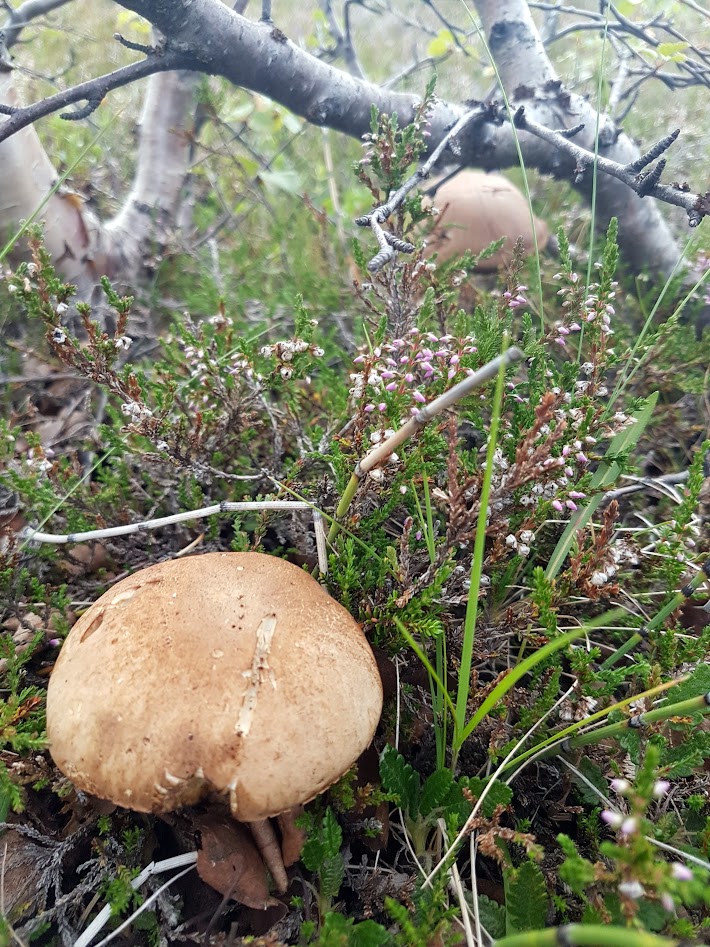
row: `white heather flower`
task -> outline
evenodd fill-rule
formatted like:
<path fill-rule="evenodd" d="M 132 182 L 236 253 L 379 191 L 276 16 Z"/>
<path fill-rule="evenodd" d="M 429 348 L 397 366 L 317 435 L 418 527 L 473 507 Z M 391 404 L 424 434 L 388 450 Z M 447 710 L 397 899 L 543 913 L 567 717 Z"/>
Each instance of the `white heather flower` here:
<path fill-rule="evenodd" d="M 384 472 L 379 468 L 375 468 L 369 472 L 369 477 L 373 480 L 377 482 L 381 481 L 384 477 Z"/>
<path fill-rule="evenodd" d="M 615 778 L 611 780 L 610 785 L 613 791 L 624 796 L 631 788 L 631 783 L 627 779 L 621 778 Z"/>
<path fill-rule="evenodd" d="M 620 827 L 623 822 L 624 818 L 621 814 L 610 810 L 603 810 L 601 813 L 601 819 L 612 828 L 617 829 Z"/>
<path fill-rule="evenodd" d="M 654 784 L 652 793 L 654 798 L 659 799 L 663 797 L 669 790 L 671 785 L 669 781 L 660 779 L 662 780 L 657 780 Z"/>
<path fill-rule="evenodd" d="M 645 894 L 645 890 L 641 884 L 636 879 L 631 881 L 622 882 L 619 886 L 619 892 L 634 900 L 638 900 Z"/>
<path fill-rule="evenodd" d="M 530 553 L 530 547 L 525 544 L 519 544 L 517 551 L 521 557 L 527 557 Z"/>
<path fill-rule="evenodd" d="M 27 272 L 30 277 L 32 277 L 36 275 L 38 271 L 38 267 L 36 263 L 30 262 L 27 266 Z"/>
<path fill-rule="evenodd" d="M 56 314 L 60 316 L 64 315 L 68 310 L 69 307 L 64 303 L 58 303 L 55 309 Z"/>
<path fill-rule="evenodd" d="M 265 357 L 272 357 L 274 350 L 274 345 L 264 345 L 260 350 L 260 354 Z"/>
<path fill-rule="evenodd" d="M 319 358 L 323 357 L 325 353 L 323 348 L 316 346 L 312 349 L 312 353 L 314 357 Z"/>
<path fill-rule="evenodd" d="M 115 340 L 115 347 L 120 350 L 128 350 L 132 344 L 133 340 L 128 335 L 124 335 Z"/>
<path fill-rule="evenodd" d="M 601 571 L 595 571 L 592 575 L 590 579 L 590 583 L 594 586 L 599 587 L 603 586 L 607 581 L 607 576 L 605 572 Z"/>
<path fill-rule="evenodd" d="M 505 540 L 506 545 L 510 548 L 515 549 L 517 548 L 518 544 L 517 538 L 513 534 L 509 534 Z"/>
<path fill-rule="evenodd" d="M 58 344 L 63 344 L 66 340 L 66 332 L 60 327 L 55 327 L 52 333 L 52 341 Z"/>
<path fill-rule="evenodd" d="M 638 828 L 638 820 L 633 816 L 629 816 L 624 819 L 619 830 L 621 835 L 628 836 L 634 834 Z"/>
<path fill-rule="evenodd" d="M 160 440 L 156 445 L 156 449 L 161 452 L 166 451 L 170 448 L 169 447 L 168 442 Z"/>
<path fill-rule="evenodd" d="M 520 541 L 528 545 L 533 542 L 534 538 L 534 532 L 527 529 L 520 532 Z"/>

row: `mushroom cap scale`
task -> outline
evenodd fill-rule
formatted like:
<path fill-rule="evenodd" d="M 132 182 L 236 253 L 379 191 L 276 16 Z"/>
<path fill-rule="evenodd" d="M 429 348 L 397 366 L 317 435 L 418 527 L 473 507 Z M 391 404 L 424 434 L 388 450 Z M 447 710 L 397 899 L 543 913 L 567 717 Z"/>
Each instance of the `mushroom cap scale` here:
<path fill-rule="evenodd" d="M 50 679 L 47 702 L 47 727 L 50 750 L 57 765 L 79 789 L 137 811 L 165 812 L 194 802 L 211 793 L 228 794 L 233 816 L 247 822 L 275 815 L 316 796 L 345 773 L 372 739 L 382 708 L 382 688 L 375 660 L 359 624 L 306 573 L 281 559 L 256 553 L 211 553 L 152 565 L 114 585 L 78 620 L 65 641 Z"/>

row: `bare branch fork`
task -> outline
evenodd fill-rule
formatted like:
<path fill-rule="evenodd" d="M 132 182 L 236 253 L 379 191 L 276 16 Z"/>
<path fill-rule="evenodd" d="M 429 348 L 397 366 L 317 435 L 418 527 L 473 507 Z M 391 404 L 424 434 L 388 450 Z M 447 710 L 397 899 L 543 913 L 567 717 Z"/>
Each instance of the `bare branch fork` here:
<path fill-rule="evenodd" d="M 68 112 L 61 112 L 60 117 L 66 120 L 78 120 L 86 117 L 94 111 L 110 91 L 156 73 L 190 67 L 187 57 L 181 52 L 172 48 L 140 47 L 140 51 L 146 52 L 146 58 L 57 93 L 29 106 L 20 108 L 0 105 L 0 114 L 9 115 L 8 119 L 0 125 L 0 143 L 20 130 L 32 124 L 41 118 L 75 103 L 84 102 L 85 106 Z M 119 41 L 131 48 L 136 47 L 119 37 Z M 7 65 L 3 63 L 0 68 L 7 69 Z"/>
<path fill-rule="evenodd" d="M 358 226 L 371 228 L 381 249 L 367 264 L 368 271 L 374 274 L 378 272 L 393 258 L 395 251 L 411 253 L 415 250 L 414 245 L 400 239 L 393 234 L 383 229 L 382 225 L 401 204 L 409 193 L 422 181 L 428 177 L 433 167 L 448 145 L 456 154 L 455 138 L 474 117 L 480 116 L 485 109 L 479 105 L 474 109 L 467 111 L 444 136 L 427 160 L 400 188 L 391 195 L 386 203 L 377 207 L 370 213 L 357 218 L 355 222 Z"/>
<path fill-rule="evenodd" d="M 573 158 L 577 163 L 577 174 L 575 184 L 579 183 L 584 173 L 596 162 L 599 170 L 620 180 L 641 197 L 652 196 L 662 201 L 686 209 L 690 228 L 698 227 L 704 216 L 710 215 L 710 190 L 702 194 L 692 194 L 686 185 L 661 185 L 660 179 L 666 165 L 666 160 L 662 159 L 646 173 L 641 173 L 677 140 L 680 133 L 680 128 L 661 139 L 646 152 L 631 163 L 624 165 L 589 151 L 569 140 L 585 126 L 581 125 L 559 131 L 551 130 L 529 118 L 522 105 L 513 116 L 514 125 L 519 129 L 528 131 Z"/>

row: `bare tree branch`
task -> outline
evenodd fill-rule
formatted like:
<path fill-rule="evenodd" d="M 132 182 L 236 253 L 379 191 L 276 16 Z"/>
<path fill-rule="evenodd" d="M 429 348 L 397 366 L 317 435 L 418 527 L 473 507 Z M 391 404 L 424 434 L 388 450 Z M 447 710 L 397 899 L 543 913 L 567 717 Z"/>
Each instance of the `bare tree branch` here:
<path fill-rule="evenodd" d="M 13 9 L 6 5 L 5 7 L 8 14 L 8 18 L 2 29 L 5 45 L 9 49 L 18 41 L 20 33 L 32 20 L 36 19 L 69 2 L 69 0 L 27 0 L 17 8 Z"/>
<path fill-rule="evenodd" d="M 402 125 L 412 120 L 419 98 L 385 89 L 329 65 L 296 46 L 273 23 L 248 21 L 219 0 L 121 0 L 121 5 L 148 19 L 166 38 L 165 50 L 150 54 L 145 60 L 88 82 L 25 109 L 12 110 L 9 119 L 0 126 L 0 142 L 35 119 L 73 102 L 87 102 L 84 114 L 111 89 L 155 72 L 179 68 L 223 77 L 236 85 L 270 97 L 314 125 L 326 126 L 358 138 L 369 131 L 372 105 L 385 114 L 397 113 Z M 596 109 L 582 97 L 566 91 L 554 71 L 524 0 L 475 0 L 508 97 L 516 108 L 524 104 L 528 127 L 520 132 L 520 143 L 526 163 L 559 178 L 575 179 L 579 154 L 570 149 L 561 152 L 555 139 L 543 138 L 536 130 L 584 125 L 578 144 L 587 153 L 595 151 Z M 638 270 L 652 260 L 655 273 L 670 274 L 679 258 L 676 244 L 655 202 L 637 200 L 638 191 L 617 176 L 601 174 L 597 190 L 598 222 L 604 228 L 610 216 L 619 216 L 621 245 L 628 260 Z M 512 125 L 500 122 L 500 110 L 494 105 L 474 118 L 458 136 L 461 164 L 493 169 L 519 163 Z M 628 169 L 640 155 L 637 146 L 607 119 L 601 120 L 598 147 L 601 157 Z M 429 116 L 430 142 L 441 141 L 466 111 L 461 106 L 437 100 Z M 657 185 L 658 167 L 651 176 L 645 176 L 642 190 L 660 199 L 666 192 Z M 592 188 L 587 174 L 576 185 L 588 196 Z M 679 202 L 687 211 L 692 195 L 684 194 Z M 702 217 L 704 205 L 700 202 L 695 208 Z M 682 192 L 669 188 L 675 198 Z"/>
<path fill-rule="evenodd" d="M 106 95 L 112 90 L 156 73 L 183 68 L 190 68 L 185 54 L 172 50 L 155 51 L 146 59 L 120 68 L 108 74 L 87 81 L 55 94 L 27 107 L 19 107 L 0 105 L 0 112 L 9 116 L 7 120 L 0 125 L 0 142 L 4 141 L 21 129 L 31 125 L 39 119 L 77 102 L 87 102 L 86 106 L 78 111 L 61 113 L 60 117 L 71 120 L 85 117 L 96 109 Z"/>
<path fill-rule="evenodd" d="M 689 185 L 662 185 L 658 182 L 666 164 L 665 160 L 659 162 L 653 170 L 644 174 L 643 170 L 673 144 L 681 132 L 677 129 L 659 142 L 634 162 L 624 165 L 598 155 L 596 160 L 599 170 L 618 179 L 641 197 L 652 196 L 666 203 L 681 207 L 686 210 L 691 228 L 698 226 L 704 216 L 710 215 L 710 191 L 703 195 L 690 193 Z M 577 184 L 585 172 L 594 165 L 595 154 L 570 141 L 570 132 L 578 133 L 581 127 L 561 133 L 547 128 L 526 117 L 525 108 L 521 106 L 514 115 L 515 126 L 529 131 L 575 159 L 578 167 Z"/>

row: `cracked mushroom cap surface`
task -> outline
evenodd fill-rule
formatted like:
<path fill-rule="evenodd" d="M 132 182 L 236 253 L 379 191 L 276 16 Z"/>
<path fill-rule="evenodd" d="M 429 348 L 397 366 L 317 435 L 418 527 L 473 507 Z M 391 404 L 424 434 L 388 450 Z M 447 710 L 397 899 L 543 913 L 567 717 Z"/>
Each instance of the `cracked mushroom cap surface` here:
<path fill-rule="evenodd" d="M 260 820 L 312 799 L 344 774 L 371 741 L 382 710 L 382 686 L 374 658 L 358 622 L 304 571 L 278 558 L 257 553 L 228 552 L 187 557 L 150 566 L 116 584 L 91 606 L 69 633 L 50 678 L 47 700 L 47 731 L 53 760 L 79 789 L 136 811 L 164 812 L 193 803 L 211 793 L 228 795 L 233 816 L 242 821 Z"/>

